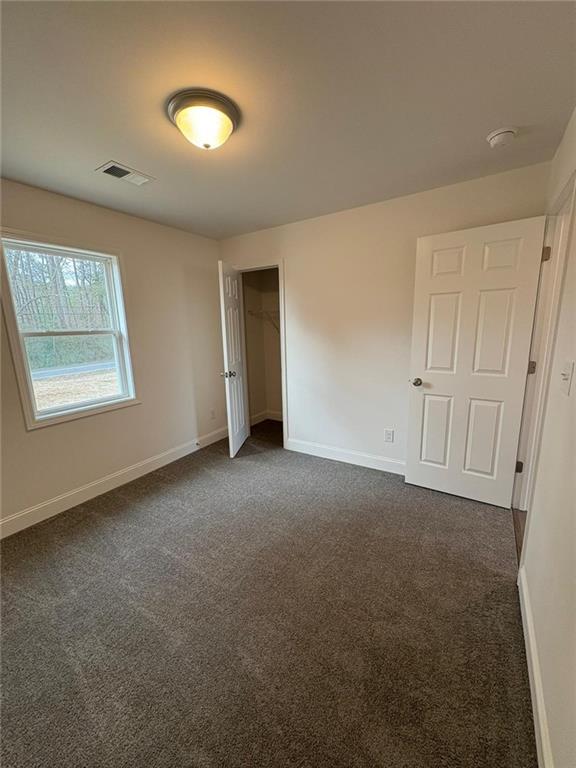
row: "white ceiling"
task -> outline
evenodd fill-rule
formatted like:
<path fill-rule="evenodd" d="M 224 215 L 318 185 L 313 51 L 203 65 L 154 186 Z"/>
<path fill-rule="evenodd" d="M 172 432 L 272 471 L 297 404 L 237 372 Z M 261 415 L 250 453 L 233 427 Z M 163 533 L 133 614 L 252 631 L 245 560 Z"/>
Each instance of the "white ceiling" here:
<path fill-rule="evenodd" d="M 214 2 L 3 2 L 3 175 L 11 178 L 213 237 L 243 233 L 546 160 L 552 157 L 576 100 L 576 5 L 568 2 L 334 2 Z M 164 115 L 164 104 L 170 93 L 190 85 L 218 89 L 235 99 L 243 112 L 243 124 L 224 147 L 209 153 L 191 147 Z M 112 159 L 156 177 L 156 181 L 139 189 L 92 170 Z M 484 136 L 501 125 L 520 126 L 522 134 L 511 148 L 490 151 Z"/>

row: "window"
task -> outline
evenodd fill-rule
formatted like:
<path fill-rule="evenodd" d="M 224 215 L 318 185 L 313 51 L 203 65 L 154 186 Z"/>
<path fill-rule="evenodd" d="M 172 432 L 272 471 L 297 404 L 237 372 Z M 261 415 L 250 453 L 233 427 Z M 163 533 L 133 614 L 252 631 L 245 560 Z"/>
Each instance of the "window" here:
<path fill-rule="evenodd" d="M 6 317 L 28 428 L 73 418 L 135 401 L 118 262 L 113 256 L 2 237 L 2 243 L 11 301 L 4 301 Z"/>

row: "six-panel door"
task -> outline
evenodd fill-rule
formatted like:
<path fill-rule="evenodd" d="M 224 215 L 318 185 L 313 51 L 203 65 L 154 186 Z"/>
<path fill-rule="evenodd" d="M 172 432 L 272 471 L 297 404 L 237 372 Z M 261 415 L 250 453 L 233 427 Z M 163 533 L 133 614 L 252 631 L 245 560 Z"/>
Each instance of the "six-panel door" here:
<path fill-rule="evenodd" d="M 406 481 L 412 483 L 506 507 L 510 507 L 541 257 L 545 218 L 539 217 L 422 238 L 418 239 L 414 303 L 410 388 L 410 406 Z M 413 386 L 412 380 L 422 379 L 421 386 Z"/>
<path fill-rule="evenodd" d="M 221 312 L 222 320 L 224 374 L 226 390 L 227 415 L 230 456 L 234 457 L 250 433 L 246 378 L 245 347 L 241 276 L 238 271 L 220 261 L 219 266 Z"/>

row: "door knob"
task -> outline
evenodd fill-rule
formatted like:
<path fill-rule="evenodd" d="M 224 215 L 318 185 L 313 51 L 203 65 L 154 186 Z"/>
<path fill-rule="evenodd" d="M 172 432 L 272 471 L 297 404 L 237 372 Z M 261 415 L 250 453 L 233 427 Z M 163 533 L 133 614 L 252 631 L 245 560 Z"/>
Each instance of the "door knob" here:
<path fill-rule="evenodd" d="M 418 377 L 417 377 L 412 380 L 412 382 L 413 386 L 418 387 L 422 385 L 422 379 Z"/>

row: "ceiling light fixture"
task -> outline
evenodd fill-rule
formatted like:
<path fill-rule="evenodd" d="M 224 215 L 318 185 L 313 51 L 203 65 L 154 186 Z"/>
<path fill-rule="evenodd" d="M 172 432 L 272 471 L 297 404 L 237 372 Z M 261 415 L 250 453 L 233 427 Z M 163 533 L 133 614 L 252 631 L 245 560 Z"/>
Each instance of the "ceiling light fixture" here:
<path fill-rule="evenodd" d="M 167 113 L 169 118 L 178 128 L 187 140 L 199 148 L 206 150 L 212 150 L 224 144 L 240 123 L 240 112 L 236 104 L 226 96 L 215 91 L 199 88 L 195 88 L 181 91 L 172 96 L 167 105 Z"/>
<path fill-rule="evenodd" d="M 492 149 L 494 149 L 508 145 L 515 139 L 518 133 L 518 129 L 510 127 L 504 127 L 491 132 L 486 138 L 487 141 Z"/>

